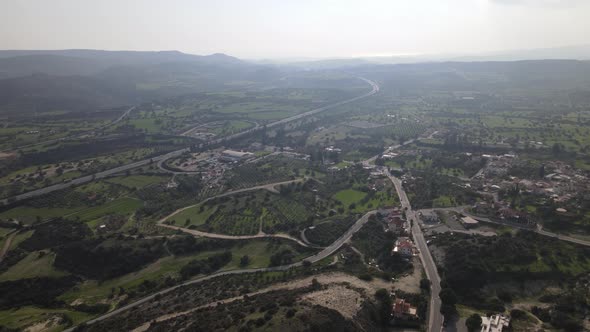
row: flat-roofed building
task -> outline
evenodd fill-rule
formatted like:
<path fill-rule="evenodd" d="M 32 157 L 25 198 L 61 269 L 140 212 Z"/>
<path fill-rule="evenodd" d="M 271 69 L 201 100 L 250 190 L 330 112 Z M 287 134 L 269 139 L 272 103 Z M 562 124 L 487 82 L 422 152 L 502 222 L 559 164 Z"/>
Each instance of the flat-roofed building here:
<path fill-rule="evenodd" d="M 498 315 L 493 315 L 489 317 L 482 316 L 482 327 L 481 332 L 502 332 L 503 328 L 508 327 L 510 322 L 510 318 L 500 314 L 496 314 Z"/>
<path fill-rule="evenodd" d="M 232 150 L 224 150 L 221 154 L 219 158 L 222 161 L 231 162 L 244 160 L 249 158 L 253 156 L 253 154 L 249 152 L 245 152 Z"/>

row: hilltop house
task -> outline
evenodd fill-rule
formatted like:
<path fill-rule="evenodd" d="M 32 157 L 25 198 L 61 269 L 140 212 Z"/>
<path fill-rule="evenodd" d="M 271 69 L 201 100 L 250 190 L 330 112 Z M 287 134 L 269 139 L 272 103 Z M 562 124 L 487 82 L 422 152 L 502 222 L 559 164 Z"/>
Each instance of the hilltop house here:
<path fill-rule="evenodd" d="M 392 314 L 394 318 L 407 320 L 410 319 L 418 319 L 417 312 L 417 308 L 413 306 L 409 303 L 405 301 L 405 299 L 396 298 L 394 303 L 392 307 Z"/>
<path fill-rule="evenodd" d="M 403 256 L 408 257 L 412 257 L 414 254 L 414 248 L 415 248 L 413 243 L 409 238 L 405 237 L 400 237 L 396 242 L 392 254 L 394 253 L 398 253 Z"/>

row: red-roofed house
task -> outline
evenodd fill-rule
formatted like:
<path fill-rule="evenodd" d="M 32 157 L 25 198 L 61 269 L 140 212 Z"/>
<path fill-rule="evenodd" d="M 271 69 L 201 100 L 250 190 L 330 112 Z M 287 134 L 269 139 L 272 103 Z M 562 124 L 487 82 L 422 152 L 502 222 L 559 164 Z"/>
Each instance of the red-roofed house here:
<path fill-rule="evenodd" d="M 412 241 L 408 238 L 406 237 L 402 237 L 404 238 L 399 238 L 396 242 L 396 244 L 393 250 L 393 253 L 398 253 L 403 256 L 410 257 L 414 255 L 414 245 Z"/>
<path fill-rule="evenodd" d="M 397 233 L 401 233 L 405 231 L 405 221 L 398 216 L 390 216 L 388 219 L 388 227 L 391 232 Z"/>
<path fill-rule="evenodd" d="M 392 314 L 394 318 L 403 319 L 413 319 L 417 318 L 417 308 L 412 306 L 411 304 L 405 301 L 405 299 L 396 298 L 395 302 L 394 302 L 392 310 Z"/>

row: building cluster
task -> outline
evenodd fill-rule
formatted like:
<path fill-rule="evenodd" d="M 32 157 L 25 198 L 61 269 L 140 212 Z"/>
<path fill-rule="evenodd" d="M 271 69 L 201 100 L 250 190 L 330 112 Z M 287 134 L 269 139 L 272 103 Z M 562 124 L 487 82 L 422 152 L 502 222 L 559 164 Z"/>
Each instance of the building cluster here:
<path fill-rule="evenodd" d="M 491 178 L 502 177 L 507 175 L 511 166 L 516 158 L 516 155 L 510 154 L 498 155 L 494 155 L 484 154 L 480 157 L 486 161 L 486 165 L 481 172 L 476 175 L 476 178 Z"/>
<path fill-rule="evenodd" d="M 407 221 L 403 218 L 400 209 L 396 207 L 389 213 L 386 217 L 387 230 L 395 234 L 407 234 L 409 226 Z"/>
<path fill-rule="evenodd" d="M 465 186 L 490 197 L 489 201 L 481 201 L 473 206 L 473 213 L 492 216 L 502 221 L 526 227 L 536 227 L 536 222 L 528 212 L 516 210 L 512 207 L 512 202 L 507 199 L 501 199 L 499 193 L 517 192 L 522 195 L 531 195 L 537 197 L 539 201 L 551 201 L 557 205 L 556 213 L 567 214 L 567 206 L 569 201 L 581 192 L 585 192 L 590 185 L 588 177 L 582 172 L 560 161 L 553 161 L 541 166 L 530 175 L 518 176 L 509 176 L 511 168 L 523 167 L 522 173 L 531 168 L 529 164 L 519 161 L 517 155 L 505 154 L 499 156 L 483 155 L 487 160 L 486 166 Z"/>
<path fill-rule="evenodd" d="M 488 317 L 483 315 L 482 318 L 481 332 L 502 332 L 504 328 L 508 328 L 510 324 L 510 318 L 504 315 L 500 314 L 496 314 Z"/>

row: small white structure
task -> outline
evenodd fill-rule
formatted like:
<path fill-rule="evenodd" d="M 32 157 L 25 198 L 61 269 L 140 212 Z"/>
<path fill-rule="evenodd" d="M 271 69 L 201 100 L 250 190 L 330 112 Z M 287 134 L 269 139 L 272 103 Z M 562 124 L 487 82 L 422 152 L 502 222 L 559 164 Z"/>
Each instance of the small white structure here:
<path fill-rule="evenodd" d="M 334 146 L 328 146 L 330 147 L 326 147 L 325 150 L 327 152 L 334 152 L 339 153 L 343 151 L 339 148 L 335 148 Z"/>
<path fill-rule="evenodd" d="M 218 158 L 222 161 L 232 162 L 237 161 L 243 160 L 249 158 L 253 156 L 253 154 L 248 152 L 244 152 L 231 150 L 226 150 L 222 152 L 220 157 Z"/>
<path fill-rule="evenodd" d="M 504 327 L 508 327 L 510 322 L 510 318 L 500 314 L 496 314 L 498 315 L 493 315 L 489 317 L 482 316 L 482 327 L 481 332 L 502 332 Z"/>
<path fill-rule="evenodd" d="M 383 153 L 382 158 L 386 160 L 390 160 L 396 158 L 398 155 L 395 153 L 386 153 L 388 154 L 384 154 Z"/>

